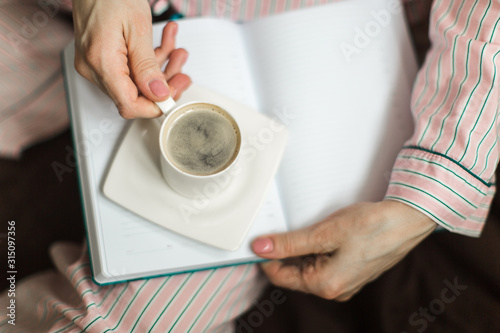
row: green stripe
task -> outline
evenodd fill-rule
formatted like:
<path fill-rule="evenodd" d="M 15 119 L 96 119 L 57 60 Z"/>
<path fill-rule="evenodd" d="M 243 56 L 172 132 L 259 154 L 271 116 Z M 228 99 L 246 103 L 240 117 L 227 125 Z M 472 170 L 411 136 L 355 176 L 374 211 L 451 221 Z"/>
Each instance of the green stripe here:
<path fill-rule="evenodd" d="M 489 183 L 485 181 L 473 173 L 468 169 L 453 159 L 446 155 L 438 152 L 432 151 L 428 149 L 416 146 L 404 146 L 403 149 L 412 149 L 419 150 L 439 156 L 445 158 L 461 168 L 479 181 L 484 185 L 488 187 L 490 187 L 496 184 L 492 183 Z"/>
<path fill-rule="evenodd" d="M 482 68 L 483 56 L 484 50 L 487 44 L 484 44 L 482 49 L 481 51 L 479 69 L 479 73 L 480 75 L 476 84 L 474 88 L 470 94 L 465 107 L 464 106 L 463 110 L 456 127 L 453 140 L 450 145 L 446 152 L 446 154 L 447 154 L 454 144 L 456 140 L 457 135 L 459 126 L 463 116 L 465 114 L 466 110 L 471 98 L 478 86 L 480 82 L 482 77 L 482 73 L 481 68 Z M 483 18 L 484 20 L 484 16 L 488 13 L 485 11 L 484 15 L 483 13 Z M 478 34 L 481 27 L 479 27 L 477 32 Z M 459 161 L 460 162 L 465 154 L 465 153 Z M 470 140 L 470 136 L 469 134 L 469 138 Z"/>
<path fill-rule="evenodd" d="M 270 6 L 269 5 L 269 10 L 267 14 L 267 16 L 268 16 L 272 15 L 275 11 L 276 7 L 276 0 L 272 0 Z"/>
<path fill-rule="evenodd" d="M 62 311 L 61 310 L 61 314 L 65 314 L 67 312 L 74 310 L 80 310 L 84 308 L 85 307 L 88 309 L 91 305 L 95 305 L 98 307 L 100 306 L 110 293 L 113 290 L 115 286 L 113 286 L 113 288 L 111 288 L 107 291 L 105 295 L 99 304 L 97 305 L 94 303 L 90 303 L 86 306 L 82 306 L 79 308 L 74 308 L 66 309 Z"/>
<path fill-rule="evenodd" d="M 75 325 L 74 321 L 79 318 L 83 316 L 84 316 L 88 309 L 91 305 L 95 305 L 93 302 L 86 307 L 86 310 L 84 314 L 72 318 L 72 323 L 71 323 L 65 327 L 55 332 L 56 333 L 62 332 L 64 330 L 74 325 Z M 111 309 L 113 308 L 127 288 L 128 286 L 128 282 L 115 301 L 112 308 Z M 87 327 L 97 320 L 100 316 L 97 318 L 88 325 Z"/>
<path fill-rule="evenodd" d="M 475 154 L 476 156 L 473 164 L 471 167 L 472 170 L 475 167 L 478 160 L 479 152 L 479 150 L 483 141 L 484 141 L 488 134 L 496 123 L 497 123 L 498 113 L 496 113 L 493 121 L 488 129 L 486 133 L 478 144 Z M 487 168 L 488 164 L 488 159 L 491 148 L 487 155 L 485 161 L 486 161 L 484 169 L 481 172 L 481 173 Z M 495 143 L 497 142 L 498 138 L 496 138 Z"/>
<path fill-rule="evenodd" d="M 223 281 L 219 284 L 219 286 L 215 292 L 212 295 L 208 301 L 202 309 L 188 330 L 188 332 L 187 333 L 191 332 L 192 329 L 197 322 L 200 317 L 205 311 L 206 307 L 211 303 L 213 299 L 218 293 L 221 288 L 227 280 L 233 273 L 236 268 L 237 267 L 233 267 L 230 273 L 226 275 L 226 276 Z M 213 321 L 213 316 L 212 319 Z M 205 327 L 208 328 L 210 327 Z"/>
<path fill-rule="evenodd" d="M 153 296 L 151 298 L 142 311 L 138 318 L 137 318 L 135 323 L 130 332 L 132 333 L 136 326 L 140 320 L 145 311 L 149 306 L 150 304 L 167 282 L 170 278 L 171 276 L 168 277 L 168 278 L 164 280 L 164 281 L 160 286 Z"/>
<path fill-rule="evenodd" d="M 166 306 L 164 308 L 156 320 L 153 324 L 148 332 L 151 332 L 152 330 L 168 307 L 182 289 L 188 280 L 192 277 L 193 273 L 190 273 L 188 277 L 186 278 L 182 284 L 177 290 Z"/>
<path fill-rule="evenodd" d="M 468 27 L 470 23 L 470 18 L 477 3 L 475 3 L 467 18 L 467 22 L 461 34 L 457 34 L 454 39 L 453 53 L 452 64 L 453 72 L 449 82 L 448 89 L 445 97 L 443 101 L 437 110 L 441 110 L 448 98 L 451 87 L 452 81 L 455 75 L 455 58 L 456 43 L 459 36 L 464 34 Z M 441 137 L 444 127 L 444 123 L 451 113 L 453 106 L 446 116 L 442 119 L 440 131 L 438 138 L 436 139 L 434 143 L 431 147 L 432 150 L 434 147 L 437 143 Z M 466 76 L 460 87 L 459 91 L 456 96 L 459 96 L 463 83 L 466 79 L 468 75 L 468 69 L 465 65 Z M 467 65 L 469 57 L 470 45 L 471 41 L 469 39 L 468 47 L 467 52 L 466 63 Z M 463 2 L 460 8 L 461 9 L 464 3 Z M 456 101 L 455 98 L 453 105 Z"/>
<path fill-rule="evenodd" d="M 471 217 L 470 215 L 468 219 L 474 221 L 484 223 L 485 219 L 480 217 L 474 216 L 472 215 Z"/>
<path fill-rule="evenodd" d="M 201 16 L 203 10 L 202 6 L 203 0 L 199 0 L 197 1 L 196 12 L 196 16 Z"/>
<path fill-rule="evenodd" d="M 490 160 L 489 159 L 489 156 L 491 152 L 492 152 L 494 147 L 497 145 L 498 141 L 498 135 L 494 143 L 489 150 L 486 157 L 486 161 Z M 482 175 L 486 170 L 488 165 L 487 162 L 483 169 L 479 174 L 479 176 L 483 176 Z"/>
<path fill-rule="evenodd" d="M 454 227 L 445 223 L 439 218 L 435 215 L 426 209 L 406 199 L 394 196 L 385 196 L 385 199 L 389 199 L 398 200 L 405 202 L 413 206 L 417 207 L 431 216 L 436 220 L 452 229 L 454 229 Z"/>
<path fill-rule="evenodd" d="M 232 294 L 234 293 L 235 289 L 234 287 L 226 296 L 223 301 L 219 306 L 213 315 L 211 320 L 210 321 L 207 325 L 209 328 L 215 318 L 217 317 L 221 309 L 229 299 Z M 241 279 L 239 280 L 244 280 L 248 274 L 250 270 L 251 265 L 248 265 L 243 274 Z"/>
<path fill-rule="evenodd" d="M 460 84 L 459 87 L 457 94 L 451 106 L 449 111 L 445 117 L 443 117 L 442 124 L 441 126 L 439 135 L 435 142 L 430 149 L 434 149 L 434 146 L 439 140 L 440 139 L 444 129 L 444 124 L 448 118 L 452 113 L 454 109 L 455 105 L 459 98 L 464 84 L 467 81 L 469 73 L 468 68 L 469 59 L 470 53 L 470 47 L 472 40 L 468 40 L 467 50 L 467 54 L 465 64 L 465 70 L 466 74 L 464 78 Z M 460 117 L 459 121 L 459 123 L 461 119 L 463 115 L 463 113 Z M 456 132 L 457 131 L 457 127 L 456 126 L 455 131 Z"/>
<path fill-rule="evenodd" d="M 113 328 L 104 330 L 104 333 L 109 331 L 113 331 L 120 325 L 123 318 L 132 304 L 135 300 L 137 296 L 141 291 L 143 288 L 150 280 L 146 280 L 136 292 L 132 299 L 127 306 L 125 310 L 122 314 L 118 322 Z M 112 312 L 111 311 L 107 313 L 109 314 L 108 315 Z M 106 319 L 107 315 L 106 317 L 103 319 Z"/>
<path fill-rule="evenodd" d="M 98 309 L 102 304 L 102 303 L 106 300 L 110 293 L 114 288 L 114 285 L 112 289 L 111 287 L 106 293 L 104 297 L 102 298 L 100 303 L 96 305 L 95 303 L 89 303 L 86 307 L 87 310 L 90 306 L 95 305 Z M 84 306 L 79 307 L 81 308 L 76 308 L 68 309 L 61 311 L 62 316 L 55 320 L 53 323 L 54 324 L 60 320 L 61 320 L 67 317 L 63 315 L 65 313 L 72 310 L 80 310 L 84 308 Z"/>
<path fill-rule="evenodd" d="M 428 87 L 428 78 L 430 66 L 430 64 L 432 61 L 432 59 L 429 59 L 429 63 L 427 66 L 425 74 L 425 84 L 423 89 L 420 95 L 417 100 L 414 104 L 414 108 L 415 108 L 419 105 L 421 100 L 425 94 Z M 436 36 L 437 34 L 437 30 L 441 19 L 442 20 L 443 20 L 447 13 L 451 10 L 452 2 L 450 2 L 450 6 L 448 9 L 441 17 L 437 22 L 435 26 L 434 33 Z M 437 10 L 438 7 L 440 7 L 442 1 L 440 0 L 439 1 L 435 8 Z M 417 115 L 417 120 L 419 119 L 420 115 L 420 113 L 418 117 Z M 432 15 L 431 18 L 432 20 Z"/>
<path fill-rule="evenodd" d="M 441 3 L 441 1 L 436 2 L 433 6 L 432 4 L 432 6 L 430 14 L 431 19 L 432 18 L 439 7 L 439 6 Z"/>
<path fill-rule="evenodd" d="M 467 219 L 459 213 L 457 212 L 441 200 L 432 194 L 424 190 L 414 186 L 399 182 L 391 182 L 388 184 L 395 185 L 399 185 L 405 187 L 411 188 L 415 190 L 419 191 L 431 197 L 435 200 L 439 202 L 443 205 L 447 207 L 447 208 L 458 216 L 462 218 L 463 219 Z"/>
<path fill-rule="evenodd" d="M 224 321 L 228 321 L 228 319 L 230 315 L 234 310 L 235 307 L 244 294 L 250 286 L 250 284 L 247 284 L 242 290 L 240 294 L 227 312 L 225 317 Z M 251 266 L 249 266 L 248 270 L 249 271 L 245 273 L 245 278 L 246 276 L 250 270 Z"/>
<path fill-rule="evenodd" d="M 416 174 L 434 181 L 445 187 L 456 195 L 458 196 L 466 202 L 471 206 L 476 209 L 477 209 L 477 206 L 472 203 L 465 198 L 461 195 L 445 184 L 438 180 L 434 178 L 424 174 L 411 170 L 406 169 L 394 168 L 393 171 L 401 171 Z"/>
<path fill-rule="evenodd" d="M 172 326 L 169 330 L 168 332 L 170 333 L 172 331 L 179 320 L 183 315 L 187 309 L 188 309 L 192 302 L 196 297 L 201 289 L 204 287 L 207 282 L 215 272 L 218 269 L 214 269 L 205 280 L 190 300 L 181 313 L 177 318 Z"/>
<path fill-rule="evenodd" d="M 492 82 L 492 84 L 484 102 L 479 115 L 476 120 L 476 122 L 473 128 L 469 134 L 469 140 L 467 144 L 466 151 L 470 141 L 470 136 L 472 132 L 475 128 L 479 120 L 479 118 L 483 111 L 488 101 L 488 99 L 494 87 L 496 76 L 496 66 L 495 59 L 496 57 L 500 52 L 499 50 L 494 56 L 492 61 L 494 66 L 494 76 Z M 490 126 L 488 130 L 483 136 L 483 137 L 479 143 L 476 150 L 476 157 L 474 163 L 471 168 L 472 169 L 473 169 L 477 162 L 479 149 L 480 149 L 481 144 L 487 136 L 491 130 L 491 129 L 496 122 L 497 117 L 498 115 L 498 111 L 495 115 L 494 121 Z M 486 160 L 486 164 L 487 162 L 489 160 Z M 464 155 L 465 157 L 465 153 L 464 151 Z"/>
<path fill-rule="evenodd" d="M 254 11 L 254 18 L 259 18 L 260 16 L 260 10 L 262 6 L 262 1 L 256 1 Z"/>
<path fill-rule="evenodd" d="M 54 310 L 56 306 L 60 304 L 66 304 L 63 302 L 57 302 L 52 305 L 52 307 Z M 53 324 L 66 317 L 64 315 L 52 322 L 52 324 Z M 50 298 L 46 301 L 50 301 L 56 299 L 55 297 L 48 297 Z M 8 322 L 9 320 L 10 319 L 6 319 L 5 322 L 0 323 L 0 326 Z M 86 294 L 88 291 L 92 291 L 93 290 L 89 289 L 82 294 L 82 296 Z M 41 324 L 34 324 L 37 326 L 41 325 L 43 320 L 39 323 Z M 79 309 L 83 309 L 83 306 L 79 308 Z M 30 327 L 34 327 L 32 323 Z M 68 311 L 73 309 L 67 309 L 67 312 Z M 66 310 L 62 312 L 60 313 L 63 314 Z M 35 304 L 39 301 L 38 300 L 34 302 L 36 303 Z M 58 313 L 56 312 L 53 314 L 55 315 Z M 101 289 L 103 288 L 98 288 Z M 100 290 L 96 291 L 97 292 Z M 41 298 L 43 297 L 38 297 Z"/>
<path fill-rule="evenodd" d="M 497 31 L 497 26 L 500 21 L 500 18 L 495 24 L 495 26 L 493 28 L 493 32 L 489 41 L 491 44 L 494 38 L 494 36 L 498 30 Z"/>
<path fill-rule="evenodd" d="M 477 41 L 481 28 L 482 28 L 482 24 L 486 15 L 488 11 L 491 6 L 491 0 L 489 0 L 489 2 L 488 7 L 487 7 L 485 12 L 479 24 L 479 27 L 477 31 L 476 35 L 474 39 L 476 39 Z"/>
<path fill-rule="evenodd" d="M 47 314 L 48 309 L 47 308 L 46 306 L 48 301 L 55 299 L 52 297 L 50 297 L 46 299 L 44 303 L 43 308 L 44 308 L 42 316 L 39 322 L 39 326 L 40 325 L 45 321 L 45 317 Z"/>
<path fill-rule="evenodd" d="M 247 1 L 245 0 L 241 0 L 240 5 L 238 16 L 238 18 L 241 22 L 244 18 L 244 14 L 246 9 Z"/>
<path fill-rule="evenodd" d="M 72 279 L 76 273 L 79 269 L 85 266 L 90 266 L 90 263 L 88 262 L 86 263 L 84 263 L 75 268 L 68 278 L 69 281 L 71 282 Z"/>
<path fill-rule="evenodd" d="M 486 97 L 485 101 L 476 119 L 475 123 L 473 127 L 469 132 L 467 144 L 465 148 L 464 152 L 462 156 L 458 162 L 461 162 L 462 160 L 465 156 L 467 152 L 470 142 L 470 140 L 472 133 L 476 127 L 478 123 L 491 92 L 494 86 L 496 76 L 496 72 L 495 72 L 492 84 L 492 86 Z M 482 75 L 482 71 L 481 70 L 479 80 L 474 89 L 471 93 L 464 109 L 464 112 L 466 112 L 467 107 L 471 98 L 481 79 Z M 481 53 L 480 69 L 482 65 L 482 60 L 483 52 L 486 46 L 486 44 L 485 44 Z M 493 58 L 493 64 L 496 57 L 500 51 L 498 52 L 497 52 Z M 495 66 L 495 71 L 496 69 L 496 64 Z"/>
<path fill-rule="evenodd" d="M 463 1 L 458 10 L 455 20 L 452 25 L 451 25 L 444 30 L 443 35 L 445 39 L 445 46 L 442 52 L 440 53 L 438 61 L 438 71 L 436 83 L 436 87 L 433 95 L 427 105 L 420 111 L 419 115 L 423 114 L 432 104 L 439 92 L 440 83 L 441 75 L 441 66 L 443 54 L 447 50 L 448 46 L 448 39 L 446 39 L 446 33 L 451 29 L 457 25 L 459 16 L 465 2 Z M 439 108 L 437 108 L 432 114 L 429 119 L 422 135 L 417 145 L 421 145 L 421 143 L 424 138 L 427 131 L 431 124 L 433 118 L 438 112 Z M 449 83 L 448 91 L 444 100 L 443 99 L 443 104 L 446 99 L 451 88 L 452 79 L 455 73 L 454 69 L 455 55 L 454 57 L 456 41 L 457 37 L 456 36 L 453 48 L 453 56 L 452 67 L 453 65 L 452 74 Z"/>
<path fill-rule="evenodd" d="M 49 298 L 45 300 L 43 308 L 44 308 L 44 311 L 42 316 L 40 320 L 40 325 L 45 321 L 45 317 L 47 314 L 48 309 L 46 305 L 47 305 L 48 302 L 55 299 L 54 297 L 49 297 Z M 94 292 L 90 289 L 86 290 L 81 296 L 82 297 L 88 292 L 92 291 L 94 294 L 100 290 L 102 288 L 100 288 L 95 292 Z M 52 305 L 52 308 L 56 308 L 54 307 L 58 305 L 56 304 L 65 304 L 62 302 L 57 302 Z M 85 279 L 89 279 L 89 277 L 85 277 L 80 280 L 79 281 L 75 287 L 83 280 Z"/>
<path fill-rule="evenodd" d="M 105 320 L 109 315 L 112 311 L 116 305 L 127 288 L 128 288 L 129 284 L 127 284 L 115 301 L 110 309 L 104 318 L 101 317 L 103 316 L 99 316 L 93 321 L 84 328 L 83 331 L 84 332 L 98 319 L 100 318 Z"/>
<path fill-rule="evenodd" d="M 79 285 L 80 284 L 84 281 L 87 280 L 91 280 L 91 277 L 90 276 L 86 276 L 84 277 L 79 280 L 78 281 L 75 285 L 74 288 L 76 289 Z"/>
<path fill-rule="evenodd" d="M 455 227 L 454 230 L 458 232 L 462 231 L 470 236 L 479 236 L 480 234 L 480 232 L 479 231 L 475 231 L 468 229 L 459 227 Z"/>
<path fill-rule="evenodd" d="M 454 39 L 452 57 L 452 74 L 450 79 L 449 82 L 446 94 L 443 100 L 440 105 L 436 108 L 435 112 L 432 114 L 431 118 L 437 113 L 439 113 L 446 102 L 448 100 L 449 94 L 451 90 L 451 86 L 456 73 L 455 68 L 455 61 L 456 57 L 455 55 L 457 39 L 458 39 L 458 35 L 456 35 Z M 450 111 L 441 121 L 440 129 L 439 134 L 435 141 L 431 146 L 431 149 L 434 149 L 435 146 L 441 137 L 444 127 L 444 125 L 445 121 L 451 112 L 451 108 Z M 429 126 L 430 122 L 430 119 L 425 130 L 426 131 Z M 421 142 L 423 138 L 421 138 L 419 142 Z M 467 57 L 468 59 L 468 55 L 467 53 Z"/>

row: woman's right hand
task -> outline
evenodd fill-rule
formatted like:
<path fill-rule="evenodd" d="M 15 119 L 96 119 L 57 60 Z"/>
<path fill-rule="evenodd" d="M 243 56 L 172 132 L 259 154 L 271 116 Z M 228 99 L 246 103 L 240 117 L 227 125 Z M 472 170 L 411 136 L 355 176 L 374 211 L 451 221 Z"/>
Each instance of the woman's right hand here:
<path fill-rule="evenodd" d="M 189 54 L 183 49 L 175 49 L 175 38 L 177 31 L 177 23 L 169 22 L 164 28 L 161 46 L 153 50 L 152 43 L 152 21 L 150 8 L 147 1 L 123 0 L 74 0 L 73 5 L 73 13 L 75 32 L 75 68 L 81 75 L 98 86 L 113 99 L 121 116 L 128 119 L 135 118 L 150 118 L 160 116 L 161 112 L 154 102 L 166 100 L 170 95 L 176 99 L 191 83 L 190 78 L 180 72 Z M 167 61 L 169 61 L 163 74 L 159 67 Z"/>

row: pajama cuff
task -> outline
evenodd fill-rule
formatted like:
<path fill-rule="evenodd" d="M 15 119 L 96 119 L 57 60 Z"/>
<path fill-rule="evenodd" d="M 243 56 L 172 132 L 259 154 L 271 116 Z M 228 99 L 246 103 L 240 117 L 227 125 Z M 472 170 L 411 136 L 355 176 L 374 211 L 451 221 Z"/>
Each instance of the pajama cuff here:
<path fill-rule="evenodd" d="M 484 226 L 496 188 L 494 183 L 485 181 L 455 161 L 445 155 L 418 147 L 404 147 L 399 154 L 394 165 L 385 199 L 400 201 L 417 209 L 429 217 L 442 227 L 450 231 L 473 237 L 479 237 Z"/>

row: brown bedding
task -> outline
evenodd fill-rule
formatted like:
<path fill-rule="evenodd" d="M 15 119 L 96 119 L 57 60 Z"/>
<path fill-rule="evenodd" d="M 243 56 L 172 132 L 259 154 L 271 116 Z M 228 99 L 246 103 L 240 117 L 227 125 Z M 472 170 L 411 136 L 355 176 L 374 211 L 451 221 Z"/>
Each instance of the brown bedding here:
<path fill-rule="evenodd" d="M 482 237 L 478 239 L 442 232 L 431 235 L 401 262 L 365 288 L 348 302 L 342 303 L 324 300 L 294 291 L 284 290 L 278 302 L 272 303 L 274 286 L 267 288 L 253 308 L 239 318 L 237 332 L 391 332 L 500 332 L 500 200 L 497 195 Z M 7 263 L 7 254 L 4 235 L 7 229 L 7 221 L 16 220 L 17 245 L 16 260 L 19 278 L 52 266 L 47 251 L 49 245 L 56 240 L 81 241 L 84 235 L 83 218 L 75 169 L 64 175 L 61 183 L 52 169 L 52 162 L 66 163 L 67 148 L 72 146 L 70 132 L 66 131 L 62 135 L 29 149 L 19 161 L 0 160 L 0 212 L 3 228 L 0 232 L 0 262 Z M 426 19 L 412 31 L 420 61 L 428 47 Z M 0 281 L 0 291 L 7 286 L 7 280 L 3 277 Z M 428 1 L 414 1 L 420 5 L 428 5 Z"/>

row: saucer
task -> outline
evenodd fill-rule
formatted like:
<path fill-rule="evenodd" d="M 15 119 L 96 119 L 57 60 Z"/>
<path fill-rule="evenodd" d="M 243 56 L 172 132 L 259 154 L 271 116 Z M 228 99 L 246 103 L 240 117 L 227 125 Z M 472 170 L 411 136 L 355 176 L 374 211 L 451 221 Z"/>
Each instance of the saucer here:
<path fill-rule="evenodd" d="M 178 105 L 194 101 L 201 101 L 216 104 L 229 111 L 239 125 L 242 137 L 242 143 L 239 173 L 233 176 L 228 186 L 222 190 L 220 184 L 204 188 L 196 198 L 187 198 L 174 191 L 165 181 L 161 172 L 159 139 L 160 123 L 153 119 L 137 119 L 132 122 L 118 148 L 109 168 L 103 184 L 103 192 L 106 197 L 136 214 L 154 223 L 184 236 L 224 250 L 236 250 L 242 243 L 264 201 L 280 162 L 287 142 L 288 132 L 284 126 L 270 118 L 230 99 L 210 91 L 203 87 L 192 85 L 178 101 Z"/>

